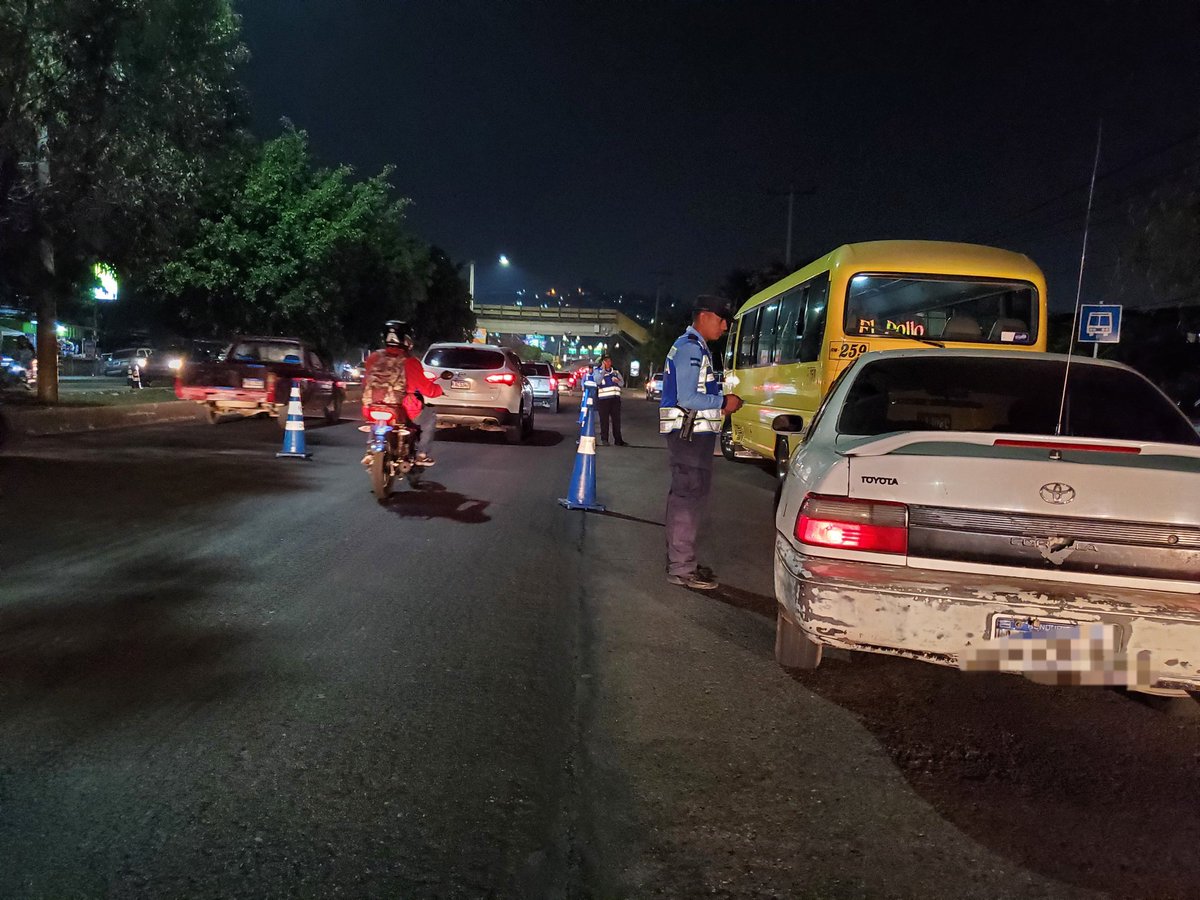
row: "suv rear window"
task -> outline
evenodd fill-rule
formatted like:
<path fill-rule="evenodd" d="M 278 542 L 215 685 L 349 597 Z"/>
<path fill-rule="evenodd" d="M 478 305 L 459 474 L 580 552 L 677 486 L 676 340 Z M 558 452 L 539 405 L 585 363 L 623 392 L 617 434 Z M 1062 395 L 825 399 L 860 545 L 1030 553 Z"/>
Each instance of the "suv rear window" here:
<path fill-rule="evenodd" d="M 522 363 L 521 368 L 522 374 L 528 377 L 532 376 L 537 377 L 551 377 L 553 373 L 549 364 L 543 363 Z"/>
<path fill-rule="evenodd" d="M 1064 361 L 1029 359 L 1014 355 L 1012 359 L 947 357 L 932 354 L 874 361 L 863 367 L 851 385 L 838 422 L 840 434 L 875 435 L 898 431 L 950 431 L 1001 432 L 1053 436 L 1058 418 L 1065 367 Z M 1074 361 L 1070 370 L 1062 433 L 1068 436 L 1123 440 L 1138 440 L 1193 445 L 1200 444 L 1200 437 L 1172 403 L 1146 380 L 1132 371 Z"/>
<path fill-rule="evenodd" d="M 504 367 L 504 356 L 501 352 L 479 348 L 463 347 L 434 347 L 427 352 L 424 363 L 431 368 L 462 369 L 497 369 Z"/>
<path fill-rule="evenodd" d="M 246 341 L 238 343 L 229 354 L 229 359 L 235 362 L 264 362 L 301 364 L 302 358 L 302 349 L 300 345 L 292 342 L 260 341 Z"/>

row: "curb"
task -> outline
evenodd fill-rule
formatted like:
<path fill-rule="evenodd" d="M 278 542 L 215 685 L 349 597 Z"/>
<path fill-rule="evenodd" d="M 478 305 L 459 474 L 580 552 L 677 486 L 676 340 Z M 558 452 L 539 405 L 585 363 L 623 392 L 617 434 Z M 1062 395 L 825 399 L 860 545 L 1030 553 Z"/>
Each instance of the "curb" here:
<path fill-rule="evenodd" d="M 14 440 L 23 437 L 40 437 L 144 425 L 178 422 L 205 421 L 205 410 L 203 406 L 189 401 L 164 401 L 154 403 L 119 406 L 103 406 L 22 410 L 9 408 L 0 411 L 0 416 L 4 419 L 8 440 Z"/>
<path fill-rule="evenodd" d="M 0 408 L 0 445 L 13 443 L 21 439 L 150 425 L 208 421 L 205 405 L 188 399 L 118 406 L 71 407 L 40 409 Z M 361 402 L 361 385 L 347 385 L 345 403 L 351 404 Z"/>

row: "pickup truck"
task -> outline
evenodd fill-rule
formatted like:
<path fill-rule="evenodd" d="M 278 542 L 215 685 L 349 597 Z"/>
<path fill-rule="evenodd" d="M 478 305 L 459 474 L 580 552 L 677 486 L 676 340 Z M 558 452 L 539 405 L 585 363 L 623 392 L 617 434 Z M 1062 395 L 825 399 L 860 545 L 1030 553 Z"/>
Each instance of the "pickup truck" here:
<path fill-rule="evenodd" d="M 175 393 L 179 399 L 198 401 L 206 406 L 210 423 L 216 424 L 227 416 L 235 415 L 245 417 L 263 414 L 275 417 L 282 429 L 286 423 L 288 402 L 293 383 L 299 386 L 303 411 L 306 416 L 323 417 L 332 424 L 339 421 L 345 394 L 345 387 L 326 363 L 300 340 L 292 338 L 242 336 L 235 339 L 222 357 L 215 361 L 188 363 L 182 368 L 176 381 Z"/>

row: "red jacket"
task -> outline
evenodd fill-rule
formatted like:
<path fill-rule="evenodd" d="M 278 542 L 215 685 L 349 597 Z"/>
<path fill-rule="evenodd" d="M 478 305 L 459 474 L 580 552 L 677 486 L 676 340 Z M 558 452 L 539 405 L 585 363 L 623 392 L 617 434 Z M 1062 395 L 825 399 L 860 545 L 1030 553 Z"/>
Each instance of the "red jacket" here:
<path fill-rule="evenodd" d="M 439 384 L 427 377 L 420 360 L 398 349 L 389 349 L 376 350 L 366 360 L 363 379 L 364 389 L 363 403 L 365 407 L 374 401 L 366 392 L 366 387 L 369 383 L 372 370 L 382 362 L 404 357 L 405 385 L 406 395 L 404 399 L 405 410 L 411 418 L 420 412 L 418 403 L 412 393 L 418 391 L 426 398 L 442 397 L 443 391 Z M 380 399 L 373 402 L 381 402 Z"/>

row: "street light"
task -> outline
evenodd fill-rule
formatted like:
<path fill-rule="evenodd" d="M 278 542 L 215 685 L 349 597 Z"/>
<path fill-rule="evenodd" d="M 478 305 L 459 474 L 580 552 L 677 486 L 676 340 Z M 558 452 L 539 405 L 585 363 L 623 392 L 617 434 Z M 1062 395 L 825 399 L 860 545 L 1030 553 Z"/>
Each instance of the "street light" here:
<path fill-rule="evenodd" d="M 475 279 L 476 263 L 473 259 L 468 261 L 469 279 L 470 310 L 474 310 L 475 306 L 475 296 L 476 292 L 475 285 Z M 504 267 L 510 267 L 511 263 L 506 254 L 500 254 L 498 260 L 498 264 Z"/>

